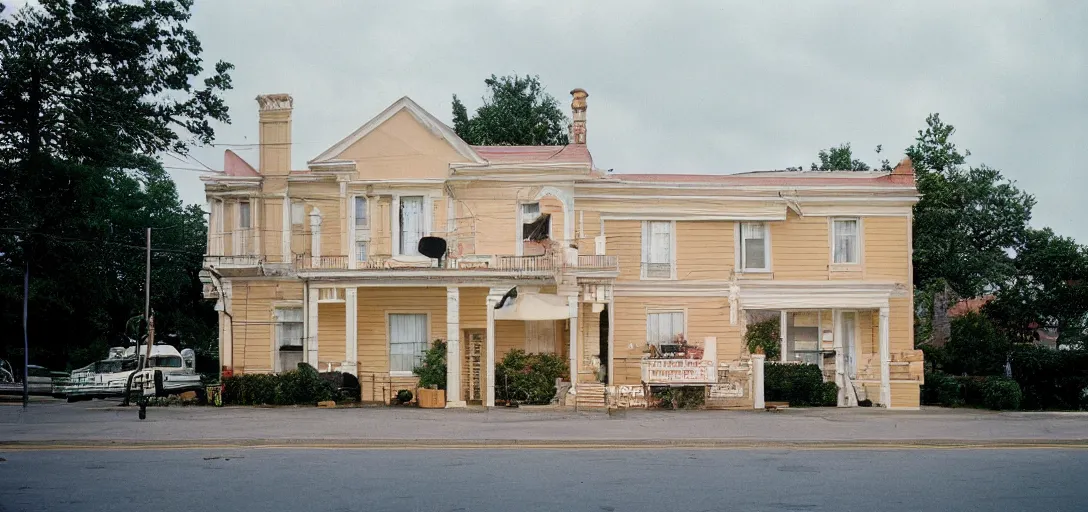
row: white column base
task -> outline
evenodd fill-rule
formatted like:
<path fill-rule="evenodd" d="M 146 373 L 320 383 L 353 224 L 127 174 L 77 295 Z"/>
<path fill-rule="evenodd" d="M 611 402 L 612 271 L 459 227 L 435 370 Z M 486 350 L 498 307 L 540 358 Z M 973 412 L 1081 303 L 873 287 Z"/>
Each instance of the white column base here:
<path fill-rule="evenodd" d="M 766 356 L 763 354 L 755 354 L 751 355 L 753 367 L 753 395 L 754 409 L 765 409 L 765 399 L 764 395 L 765 391 L 764 370 Z"/>

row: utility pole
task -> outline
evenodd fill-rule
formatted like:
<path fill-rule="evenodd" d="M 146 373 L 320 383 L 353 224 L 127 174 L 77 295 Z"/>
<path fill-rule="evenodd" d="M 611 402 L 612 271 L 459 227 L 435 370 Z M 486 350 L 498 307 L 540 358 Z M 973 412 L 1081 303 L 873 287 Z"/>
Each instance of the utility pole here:
<path fill-rule="evenodd" d="M 151 265 L 151 228 L 148 226 L 146 233 L 146 269 L 145 292 L 145 313 L 144 317 L 145 321 L 149 321 L 150 317 L 150 287 Z"/>
<path fill-rule="evenodd" d="M 29 259 L 27 258 L 25 262 L 24 284 L 23 319 L 24 341 L 24 357 L 23 380 L 23 408 L 27 409 L 29 400 L 28 387 L 28 379 L 29 373 L 28 369 L 29 363 L 28 335 L 27 330 L 28 304 L 29 290 Z"/>

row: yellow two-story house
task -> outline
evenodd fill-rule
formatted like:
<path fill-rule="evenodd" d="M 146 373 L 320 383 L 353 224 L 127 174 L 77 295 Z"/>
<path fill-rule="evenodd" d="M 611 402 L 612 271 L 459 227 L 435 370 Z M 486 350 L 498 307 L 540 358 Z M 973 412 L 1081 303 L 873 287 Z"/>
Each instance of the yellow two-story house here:
<path fill-rule="evenodd" d="M 867 401 L 890 408 L 918 408 L 922 355 L 913 349 L 911 210 L 918 196 L 909 159 L 890 172 L 757 172 L 729 175 L 624 174 L 598 170 L 587 146 L 586 92 L 573 90 L 571 144 L 564 146 L 471 146 L 407 96 L 308 162 L 307 169 L 292 169 L 292 97 L 282 94 L 259 96 L 259 165 L 255 168 L 229 150 L 221 173 L 204 177 L 210 215 L 205 291 L 220 313 L 220 354 L 223 374 L 280 372 L 305 362 L 323 371 L 342 371 L 358 376 L 364 401 L 387 401 L 397 390 L 416 386 L 413 369 L 434 340 L 447 342 L 447 407 L 495 404 L 495 363 L 511 350 L 559 354 L 570 363 L 568 403 L 623 406 L 643 404 L 649 385 L 707 385 L 708 402 L 735 408 L 761 405 L 763 354 L 751 354 L 744 338 L 747 324 L 778 320 L 780 362 L 817 363 L 839 387 L 842 407 Z"/>

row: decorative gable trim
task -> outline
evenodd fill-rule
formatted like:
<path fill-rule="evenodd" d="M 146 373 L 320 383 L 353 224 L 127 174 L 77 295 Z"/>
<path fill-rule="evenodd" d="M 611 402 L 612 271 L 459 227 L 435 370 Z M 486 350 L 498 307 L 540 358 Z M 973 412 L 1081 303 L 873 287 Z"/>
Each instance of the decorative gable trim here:
<path fill-rule="evenodd" d="M 487 163 L 471 147 L 456 135 L 454 131 L 421 107 L 410 98 L 406 96 L 398 100 L 347 137 L 346 137 L 307 163 L 312 165 L 329 162 L 348 148 L 363 138 L 402 110 L 406 110 L 422 125 L 437 137 L 445 139 L 459 154 L 476 163 Z"/>

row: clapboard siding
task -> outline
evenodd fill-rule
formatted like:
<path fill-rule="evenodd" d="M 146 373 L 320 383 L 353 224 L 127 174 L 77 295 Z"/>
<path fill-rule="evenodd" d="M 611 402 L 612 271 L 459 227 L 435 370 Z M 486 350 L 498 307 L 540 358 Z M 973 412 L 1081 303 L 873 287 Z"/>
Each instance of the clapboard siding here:
<path fill-rule="evenodd" d="M 772 270 L 775 279 L 780 280 L 800 279 L 805 280 L 828 280 L 829 244 L 828 221 L 826 217 L 799 217 L 791 212 L 785 221 L 770 223 L 772 254 Z"/>
<path fill-rule="evenodd" d="M 640 280 L 641 271 L 641 251 L 642 225 L 641 221 L 623 220 L 605 220 L 605 227 L 607 254 L 618 256 L 620 267 L 620 274 L 617 280 L 624 281 Z"/>
<path fill-rule="evenodd" d="M 421 313 L 430 315 L 429 330 L 429 341 L 446 338 L 446 287 L 428 288 L 358 288 L 358 337 L 359 375 L 365 401 L 372 396 L 381 396 L 381 389 L 388 391 L 390 386 L 400 386 L 414 390 L 416 377 L 389 377 L 388 313 Z"/>
<path fill-rule="evenodd" d="M 907 217 L 869 217 L 862 220 L 865 252 L 864 257 L 867 279 L 891 280 L 897 282 L 905 283 L 909 281 L 910 264 L 910 254 L 908 234 L 909 224 Z"/>
<path fill-rule="evenodd" d="M 734 244 L 734 222 L 710 221 L 693 222 L 677 221 L 676 226 L 676 243 L 677 279 L 682 280 L 724 280 L 729 278 L 734 266 L 735 259 Z"/>
<path fill-rule="evenodd" d="M 319 303 L 318 308 L 318 362 L 316 366 L 319 371 L 328 371 L 330 363 L 333 367 L 337 367 L 345 360 L 346 340 L 345 303 Z"/>

